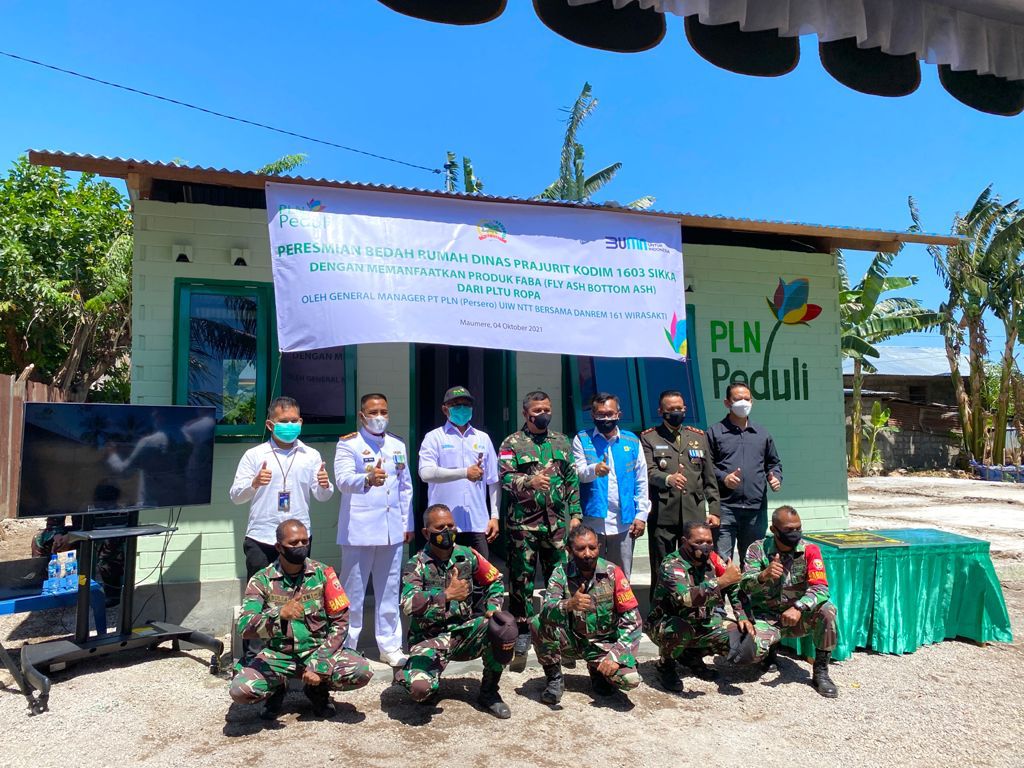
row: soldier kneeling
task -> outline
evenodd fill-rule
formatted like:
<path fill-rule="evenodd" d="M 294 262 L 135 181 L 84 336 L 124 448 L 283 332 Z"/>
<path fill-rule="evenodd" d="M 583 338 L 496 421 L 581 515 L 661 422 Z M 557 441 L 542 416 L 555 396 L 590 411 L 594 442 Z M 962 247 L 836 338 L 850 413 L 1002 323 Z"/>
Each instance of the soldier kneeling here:
<path fill-rule="evenodd" d="M 408 690 L 415 701 L 429 705 L 436 700 L 440 676 L 449 662 L 482 658 L 484 667 L 478 702 L 484 709 L 500 719 L 510 718 L 512 712 L 499 695 L 499 681 L 504 668 L 512 658 L 517 632 L 513 615 L 501 610 L 504 597 L 502 574 L 473 548 L 455 544 L 456 526 L 449 507 L 436 503 L 425 510 L 423 531 L 427 545 L 407 563 L 402 579 L 401 608 L 411 619 L 409 638 L 409 657 L 404 666 L 395 672 L 395 680 Z M 473 583 L 484 588 L 484 614 L 473 616 Z"/>
<path fill-rule="evenodd" d="M 595 531 L 582 523 L 568 534 L 569 562 L 554 568 L 539 615 L 531 621 L 534 649 L 546 675 L 546 686 L 541 695 L 541 702 L 553 706 L 560 702 L 564 687 L 560 665 L 563 660 L 583 659 L 587 662 L 594 693 L 600 696 L 612 695 L 616 690 L 625 692 L 635 688 L 641 683 L 635 660 L 643 627 L 637 601 L 627 578 L 621 568 L 598 557 L 599 545 Z"/>
<path fill-rule="evenodd" d="M 309 533 L 299 520 L 290 519 L 281 523 L 276 530 L 278 560 L 254 574 L 247 586 L 238 628 L 243 639 L 264 640 L 264 648 L 250 660 L 236 664 L 236 673 L 230 688 L 231 698 L 238 703 L 247 704 L 266 701 L 261 718 L 271 720 L 280 714 L 289 678 L 300 677 L 305 684 L 304 691 L 312 703 L 315 717 L 331 717 L 336 713 L 328 693 L 332 690 L 354 690 L 365 686 L 372 676 L 368 663 L 358 652 L 344 648 L 349 624 L 349 601 L 333 569 L 309 557 Z"/>

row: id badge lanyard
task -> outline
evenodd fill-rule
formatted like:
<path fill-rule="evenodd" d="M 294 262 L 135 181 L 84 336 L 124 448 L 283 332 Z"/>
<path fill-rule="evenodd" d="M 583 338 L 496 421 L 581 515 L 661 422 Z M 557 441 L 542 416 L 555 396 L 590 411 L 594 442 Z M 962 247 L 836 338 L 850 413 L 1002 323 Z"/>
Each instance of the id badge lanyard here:
<path fill-rule="evenodd" d="M 290 512 L 290 492 L 288 488 L 288 476 L 294 464 L 298 451 L 298 446 L 293 447 L 291 457 L 286 470 L 282 465 L 276 449 L 271 443 L 272 453 L 282 474 L 282 490 L 278 492 L 278 512 Z"/>

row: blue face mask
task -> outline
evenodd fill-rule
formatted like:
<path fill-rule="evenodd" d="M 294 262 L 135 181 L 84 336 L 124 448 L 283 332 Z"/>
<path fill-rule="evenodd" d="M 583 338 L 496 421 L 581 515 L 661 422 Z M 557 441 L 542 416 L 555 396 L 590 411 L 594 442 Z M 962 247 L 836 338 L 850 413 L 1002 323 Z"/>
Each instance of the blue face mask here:
<path fill-rule="evenodd" d="M 294 442 L 299 436 L 301 432 L 301 423 L 295 422 L 287 422 L 283 423 L 274 423 L 273 433 L 276 438 L 283 443 L 289 444 Z"/>
<path fill-rule="evenodd" d="M 457 426 L 463 426 L 469 423 L 472 417 L 473 411 L 472 406 L 449 406 L 449 420 Z"/>

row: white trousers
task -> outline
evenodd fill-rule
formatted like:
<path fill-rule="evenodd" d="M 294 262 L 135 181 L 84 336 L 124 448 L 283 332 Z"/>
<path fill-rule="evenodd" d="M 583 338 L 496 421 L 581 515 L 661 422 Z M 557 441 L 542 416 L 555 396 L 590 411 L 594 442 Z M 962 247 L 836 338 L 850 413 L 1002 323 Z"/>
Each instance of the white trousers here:
<path fill-rule="evenodd" d="M 392 653 L 402 648 L 402 628 L 400 614 L 401 575 L 404 544 L 365 546 L 342 545 L 339 577 L 350 602 L 350 622 L 346 647 L 356 649 L 363 624 L 363 606 L 368 585 L 372 577 L 375 600 L 375 634 L 378 650 L 383 653 Z"/>

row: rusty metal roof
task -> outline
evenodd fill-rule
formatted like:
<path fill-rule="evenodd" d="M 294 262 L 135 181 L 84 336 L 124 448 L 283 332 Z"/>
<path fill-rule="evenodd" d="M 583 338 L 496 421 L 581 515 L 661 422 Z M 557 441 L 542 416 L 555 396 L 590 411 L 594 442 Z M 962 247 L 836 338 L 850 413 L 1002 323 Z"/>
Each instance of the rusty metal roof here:
<path fill-rule="evenodd" d="M 613 204 L 540 200 L 510 196 L 448 192 L 440 190 L 298 176 L 270 176 L 251 171 L 174 164 L 129 158 L 111 157 L 43 150 L 28 150 L 31 163 L 126 180 L 132 193 L 141 191 L 144 199 L 147 184 L 156 179 L 239 188 L 264 189 L 266 182 L 298 184 L 484 201 L 502 204 L 538 205 L 656 216 L 676 219 L 686 228 L 710 229 L 752 234 L 811 237 L 826 240 L 832 247 L 865 250 L 893 251 L 902 243 L 956 245 L 960 239 L 949 235 L 926 234 L 857 227 L 827 225 L 660 210 L 636 210 Z"/>

